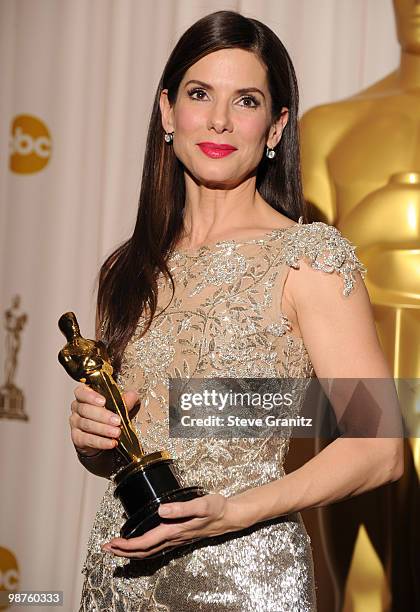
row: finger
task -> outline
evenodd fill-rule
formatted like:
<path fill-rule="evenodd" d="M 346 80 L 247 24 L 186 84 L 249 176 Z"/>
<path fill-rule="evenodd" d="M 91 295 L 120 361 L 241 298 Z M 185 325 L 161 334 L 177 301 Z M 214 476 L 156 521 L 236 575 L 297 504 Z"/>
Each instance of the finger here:
<path fill-rule="evenodd" d="M 92 405 L 93 404 L 78 403 L 78 406 L 76 412 L 80 417 L 101 423 L 106 424 L 119 425 L 121 421 L 120 417 L 111 411 L 101 407 Z"/>
<path fill-rule="evenodd" d="M 116 439 L 112 438 L 108 438 L 85 433 L 80 430 L 76 429 L 72 431 L 72 440 L 74 445 L 78 448 L 82 449 L 86 448 L 90 448 L 104 450 L 109 450 L 116 447 L 118 443 Z"/>
<path fill-rule="evenodd" d="M 105 398 L 101 395 L 86 385 L 78 385 L 74 390 L 75 397 L 78 402 L 103 406 L 105 405 Z"/>
<path fill-rule="evenodd" d="M 101 395 L 91 389 L 86 385 L 80 385 L 74 389 L 74 394 L 79 405 L 94 406 L 105 406 L 105 398 Z M 130 412 L 139 402 L 139 394 L 134 391 L 129 391 L 123 394 L 125 404 Z M 105 409 L 109 419 L 114 412 Z M 96 411 L 95 414 L 100 415 L 101 411 Z M 100 417 L 95 420 L 101 420 Z"/>
<path fill-rule="evenodd" d="M 151 557 L 163 551 L 169 551 L 179 547 L 191 544 L 202 539 L 202 537 L 192 537 L 178 542 L 170 541 L 166 541 L 158 545 L 147 550 L 128 550 L 120 548 L 112 548 L 109 543 L 102 546 L 102 549 L 115 555 L 121 557 L 142 559 Z"/>
<path fill-rule="evenodd" d="M 140 554 L 139 558 L 149 558 L 159 553 L 172 550 L 184 546 L 189 545 L 202 539 L 202 537 L 195 537 L 178 543 L 165 542 L 157 547 L 145 552 Z M 134 555 L 136 553 L 129 553 Z"/>
<path fill-rule="evenodd" d="M 123 394 L 124 401 L 127 407 L 127 409 L 130 413 L 134 408 L 139 402 L 140 400 L 140 394 L 137 392 L 132 390 L 124 393 Z"/>
<path fill-rule="evenodd" d="M 173 549 L 178 547 L 184 545 L 183 543 L 178 544 L 174 544 L 164 543 L 153 549 L 149 551 L 128 551 L 124 550 L 112 549 L 104 547 L 104 550 L 113 554 L 118 557 L 130 558 L 137 559 L 145 559 L 150 557 L 166 549 Z"/>
<path fill-rule="evenodd" d="M 113 538 L 109 543 L 112 547 L 127 551 L 138 550 L 145 551 L 166 541 L 175 542 L 188 537 L 184 535 L 186 530 L 183 524 L 163 523 L 148 531 L 144 535 L 129 539 L 119 538 Z"/>
<path fill-rule="evenodd" d="M 165 518 L 176 519 L 187 517 L 204 517 L 208 516 L 209 509 L 206 497 L 209 496 L 205 496 L 184 502 L 178 502 L 163 504 L 160 505 L 158 511 L 160 516 Z"/>
<path fill-rule="evenodd" d="M 99 436 L 118 439 L 121 434 L 121 428 L 112 426 L 104 424 L 88 419 L 82 418 L 76 415 L 73 415 L 73 419 L 75 423 L 76 428 L 81 430 L 82 432 L 87 433 L 93 434 Z"/>

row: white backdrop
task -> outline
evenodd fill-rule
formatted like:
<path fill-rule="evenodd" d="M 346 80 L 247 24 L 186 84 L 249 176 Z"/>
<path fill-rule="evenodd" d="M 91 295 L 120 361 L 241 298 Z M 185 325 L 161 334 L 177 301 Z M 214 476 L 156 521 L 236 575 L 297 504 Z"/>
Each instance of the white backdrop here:
<path fill-rule="evenodd" d="M 29 317 L 23 332 L 16 383 L 24 392 L 29 422 L 4 419 L 0 421 L 1 518 L 0 523 L 0 588 L 6 549 L 16 557 L 21 589 L 64 590 L 65 610 L 77 610 L 82 579 L 80 574 L 88 533 L 105 481 L 87 474 L 77 462 L 70 439 L 68 421 L 74 385 L 57 362 L 57 352 L 65 342 L 56 325 L 60 315 L 69 309 L 77 312 L 83 335 L 92 337 L 94 317 L 94 279 L 104 257 L 130 233 L 136 213 L 144 145 L 152 100 L 165 62 L 179 35 L 198 18 L 215 10 L 232 9 L 265 22 L 279 35 L 293 58 L 300 83 L 302 112 L 317 104 L 345 97 L 376 81 L 397 66 L 399 49 L 396 39 L 391 0 L 107 0 L 0 0 L 0 317 L 16 293 L 22 297 L 21 308 Z M 29 157 L 16 138 L 16 125 L 34 140 L 25 142 L 29 149 L 43 133 L 49 134 L 50 149 Z M 0 331 L 0 367 L 4 366 L 4 327 Z M 9 145 L 15 120 L 14 141 Z"/>

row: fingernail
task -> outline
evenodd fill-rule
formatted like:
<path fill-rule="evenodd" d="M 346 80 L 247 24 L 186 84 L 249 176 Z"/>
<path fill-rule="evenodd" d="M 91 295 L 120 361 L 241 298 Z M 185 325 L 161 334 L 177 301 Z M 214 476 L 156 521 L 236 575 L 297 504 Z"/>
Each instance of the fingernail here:
<path fill-rule="evenodd" d="M 105 399 L 103 398 L 95 398 L 95 402 L 99 405 L 104 405 L 105 403 Z"/>
<path fill-rule="evenodd" d="M 111 418 L 111 422 L 116 425 L 119 425 L 120 423 L 120 418 L 117 416 L 112 416 Z"/>
<path fill-rule="evenodd" d="M 159 511 L 160 515 L 165 516 L 167 516 L 171 514 L 171 509 L 164 506 L 160 506 Z"/>

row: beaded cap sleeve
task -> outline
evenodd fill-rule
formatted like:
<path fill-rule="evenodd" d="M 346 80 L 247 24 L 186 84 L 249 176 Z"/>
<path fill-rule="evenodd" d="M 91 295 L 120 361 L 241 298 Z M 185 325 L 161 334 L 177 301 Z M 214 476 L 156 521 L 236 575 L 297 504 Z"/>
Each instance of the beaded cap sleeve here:
<path fill-rule="evenodd" d="M 285 256 L 285 263 L 291 267 L 299 270 L 299 260 L 306 257 L 314 269 L 329 273 L 336 272 L 343 278 L 343 295 L 348 296 L 354 287 L 355 279 L 354 274 L 357 270 L 364 277 L 367 271 L 356 255 L 354 246 L 342 235 L 338 229 L 322 222 L 316 222 L 306 225 L 300 225 L 296 233 L 285 234 L 283 245 Z"/>
<path fill-rule="evenodd" d="M 315 375 L 303 339 L 293 334 L 290 322 L 280 309 L 285 280 L 291 267 L 297 267 L 305 257 L 319 273 L 338 273 L 343 281 L 343 293 L 349 296 L 354 286 L 356 271 L 365 272 L 352 245 L 334 228 L 323 223 L 297 224 L 248 240 L 226 240 L 188 252 L 177 250 L 170 255 L 168 265 L 174 280 L 175 292 L 172 296 L 171 282 L 162 275 L 158 278 L 158 306 L 149 330 L 143 335 L 145 320 L 141 315 L 137 327 L 125 350 L 118 382 L 125 390 L 134 389 L 140 393 L 141 406 L 134 423 L 146 452 L 167 449 L 176 461 L 185 486 L 199 484 L 209 491 L 217 492 L 227 497 L 283 477 L 290 434 L 268 434 L 263 438 L 173 438 L 169 436 L 169 378 L 230 378 L 309 379 Z M 156 560 L 127 564 L 127 560 L 101 551 L 101 544 L 117 536 L 125 518 L 120 502 L 113 496 L 114 484 L 111 480 L 97 513 L 88 544 L 81 610 L 112 610 L 160 612 L 201 612 L 226 611 L 247 612 L 312 611 L 316 610 L 310 542 L 299 513 L 287 515 L 242 531 L 194 543 L 161 561 Z M 283 409 L 282 418 L 299 416 L 299 406 L 295 403 Z"/>

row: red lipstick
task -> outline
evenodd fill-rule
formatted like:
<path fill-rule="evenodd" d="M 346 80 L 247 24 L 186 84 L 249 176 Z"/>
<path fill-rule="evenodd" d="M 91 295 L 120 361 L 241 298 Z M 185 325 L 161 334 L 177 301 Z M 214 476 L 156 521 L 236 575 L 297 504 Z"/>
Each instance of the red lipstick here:
<path fill-rule="evenodd" d="M 209 157 L 217 159 L 217 158 L 221 158 L 226 156 L 237 150 L 234 146 L 226 144 L 222 144 L 210 142 L 202 142 L 197 144 L 205 155 L 206 154 Z"/>

